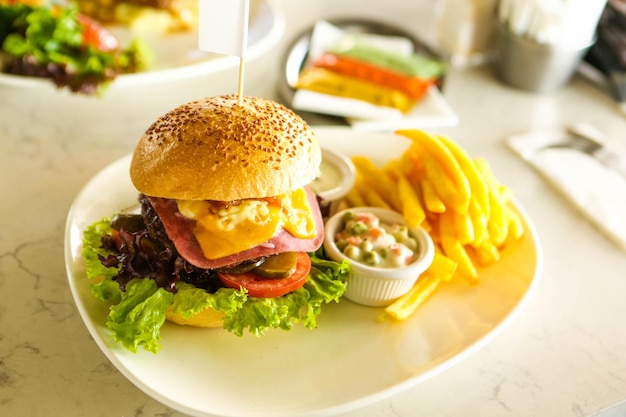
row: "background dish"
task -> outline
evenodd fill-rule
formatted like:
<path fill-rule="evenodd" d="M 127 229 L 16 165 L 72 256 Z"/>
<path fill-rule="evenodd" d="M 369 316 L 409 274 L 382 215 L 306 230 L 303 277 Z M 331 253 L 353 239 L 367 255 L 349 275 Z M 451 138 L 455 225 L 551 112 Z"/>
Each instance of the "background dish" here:
<path fill-rule="evenodd" d="M 93 300 L 85 281 L 83 263 L 80 255 L 82 234 L 85 225 L 135 203 L 137 194 L 128 177 L 129 156 L 111 164 L 92 179 L 77 197 L 68 215 L 66 234 L 66 263 L 70 288 L 81 316 L 95 341 L 110 361 L 131 381 L 149 395 L 171 407 L 194 416 L 327 416 L 364 406 L 392 395 L 417 384 L 453 366 L 486 344 L 518 314 L 537 285 L 541 254 L 533 225 L 518 205 L 524 221 L 526 233 L 520 241 L 503 251 L 501 262 L 481 272 L 481 284 L 474 287 L 460 283 L 444 287 L 416 314 L 404 322 L 376 322 L 381 309 L 362 307 L 348 301 L 326 306 L 314 331 L 297 327 L 291 332 L 270 332 L 260 340 L 250 335 L 239 338 L 218 329 L 210 330 L 186 328 L 168 324 L 162 330 L 162 350 L 156 355 L 142 351 L 135 355 L 113 343 L 104 323 L 108 308 Z M 409 144 L 408 140 L 392 134 L 371 132 L 367 133 L 341 128 L 317 128 L 317 136 L 323 146 L 331 146 L 349 155 L 358 151 L 379 164 L 395 157 Z M 354 342 L 367 339 L 368 344 Z"/>
<path fill-rule="evenodd" d="M 57 89 L 50 80 L 0 74 L 0 131 L 19 131 L 38 136 L 44 128 L 47 136 L 52 131 L 56 137 L 75 137 L 84 141 L 92 138 L 111 141 L 138 138 L 156 118 L 180 104 L 207 96 L 236 93 L 238 88 L 239 57 L 204 53 L 197 49 L 197 33 L 192 32 L 152 41 L 156 60 L 153 70 L 135 74 L 122 75 L 113 82 L 101 97 L 89 97 L 72 93 L 64 89 Z M 285 30 L 285 21 L 282 12 L 275 4 L 275 0 L 258 0 L 256 12 L 250 19 L 246 60 L 245 94 L 254 94 L 255 85 L 261 85 L 267 76 L 263 59 L 278 43 Z M 15 123 L 25 119 L 28 124 L 20 126 Z"/>
<path fill-rule="evenodd" d="M 445 100 L 440 90 L 445 82 L 445 76 L 440 82 L 437 88 L 433 87 L 404 118 L 396 120 L 388 120 L 340 119 L 349 124 L 355 129 L 366 130 L 393 130 L 403 128 L 429 128 L 455 126 L 458 122 L 458 118 L 455 112 Z M 288 49 L 282 64 L 283 72 L 279 81 L 279 92 L 288 105 L 292 105 L 299 74 L 306 63 L 310 49 L 313 28 L 307 30 L 295 39 Z M 375 34 L 389 36 L 398 36 L 406 38 L 412 42 L 415 52 L 432 57 L 437 57 L 436 53 L 414 36 L 406 31 L 376 21 L 348 19 L 344 20 L 328 20 L 332 25 L 349 32 Z M 306 112 L 298 111 L 307 118 Z M 316 114 L 316 118 L 320 117 Z"/>
<path fill-rule="evenodd" d="M 219 69 L 238 65 L 239 59 L 202 51 L 198 49 L 198 35 L 196 31 L 151 36 L 147 34 L 134 35 L 124 28 L 115 27 L 110 29 L 124 45 L 135 36 L 140 36 L 153 54 L 153 60 L 148 71 L 132 74 L 125 74 L 118 77 L 113 84 L 119 87 L 131 85 L 159 83 L 173 80 L 205 75 Z M 274 29 L 278 29 L 276 11 L 270 0 L 252 0 L 248 37 L 248 58 L 254 59 L 268 47 L 263 45 L 269 41 L 268 37 Z M 27 87 L 41 87 L 52 83 L 47 79 L 42 78 L 13 75 L 0 72 L 0 85 Z"/>

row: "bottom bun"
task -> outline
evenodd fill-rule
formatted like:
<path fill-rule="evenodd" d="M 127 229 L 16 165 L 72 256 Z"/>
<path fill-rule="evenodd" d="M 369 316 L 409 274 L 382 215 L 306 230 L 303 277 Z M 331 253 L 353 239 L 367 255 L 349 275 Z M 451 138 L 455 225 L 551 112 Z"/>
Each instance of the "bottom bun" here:
<path fill-rule="evenodd" d="M 203 310 L 187 319 L 182 316 L 182 313 L 174 313 L 171 309 L 166 312 L 166 319 L 171 322 L 181 325 L 187 325 L 196 327 L 213 328 L 223 326 L 223 318 L 224 314 L 215 310 L 212 308 L 207 308 Z"/>

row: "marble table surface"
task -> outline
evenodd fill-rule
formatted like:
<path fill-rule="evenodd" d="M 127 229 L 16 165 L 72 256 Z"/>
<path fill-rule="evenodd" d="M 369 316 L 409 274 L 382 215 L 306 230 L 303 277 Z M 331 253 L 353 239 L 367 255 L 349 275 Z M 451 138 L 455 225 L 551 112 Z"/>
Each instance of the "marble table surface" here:
<path fill-rule="evenodd" d="M 444 96 L 460 117 L 458 126 L 435 129 L 461 143 L 470 153 L 487 157 L 501 181 L 511 187 L 536 226 L 541 242 L 544 261 L 538 288 L 519 316 L 489 344 L 450 369 L 410 389 L 360 409 L 344 413 L 342 417 L 468 416 L 589 416 L 626 399 L 626 333 L 623 321 L 626 316 L 626 256 L 504 144 L 507 137 L 530 130 L 557 127 L 581 121 L 593 124 L 610 137 L 626 141 L 626 119 L 607 95 L 578 76 L 556 94 L 538 95 L 516 90 L 500 83 L 489 67 L 451 70 L 444 87 Z M 147 396 L 113 367 L 90 337 L 76 309 L 68 287 L 63 254 L 64 227 L 70 204 L 83 185 L 100 169 L 131 151 L 146 122 L 109 123 L 91 130 L 61 108 L 50 106 L 56 124 L 25 111 L 17 113 L 0 90 L 0 293 L 0 416 L 184 416 Z M 286 35 L 273 52 L 249 67 L 270 78 L 249 88 L 248 93 L 276 97 L 277 63 L 291 38 L 315 19 L 333 13 L 343 15 L 358 10 L 360 15 L 393 19 L 408 27 L 411 10 L 403 0 L 390 1 L 384 12 L 376 12 L 376 1 L 346 1 L 331 9 L 331 1 L 308 2 L 284 0 L 280 2 L 287 19 Z"/>

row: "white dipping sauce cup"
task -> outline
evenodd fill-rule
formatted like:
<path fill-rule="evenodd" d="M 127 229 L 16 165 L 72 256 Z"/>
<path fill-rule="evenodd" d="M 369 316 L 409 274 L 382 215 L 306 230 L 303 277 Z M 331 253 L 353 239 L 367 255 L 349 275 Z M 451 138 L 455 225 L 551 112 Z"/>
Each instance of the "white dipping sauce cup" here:
<path fill-rule="evenodd" d="M 329 218 L 325 225 L 325 233 L 324 246 L 327 256 L 336 261 L 348 260 L 351 265 L 351 272 L 347 280 L 347 288 L 344 296 L 353 302 L 364 305 L 377 307 L 389 305 L 395 300 L 409 291 L 415 284 L 420 275 L 432 264 L 435 250 L 433 242 L 429 234 L 422 228 L 409 228 L 409 235 L 417 241 L 418 245 L 413 262 L 405 266 L 392 268 L 370 266 L 351 259 L 345 255 L 337 248 L 335 235 L 345 227 L 341 217 L 347 212 L 361 213 L 366 212 L 372 213 L 380 219 L 381 223 L 393 223 L 407 225 L 402 216 L 394 211 L 373 207 L 357 207 L 340 211 Z"/>

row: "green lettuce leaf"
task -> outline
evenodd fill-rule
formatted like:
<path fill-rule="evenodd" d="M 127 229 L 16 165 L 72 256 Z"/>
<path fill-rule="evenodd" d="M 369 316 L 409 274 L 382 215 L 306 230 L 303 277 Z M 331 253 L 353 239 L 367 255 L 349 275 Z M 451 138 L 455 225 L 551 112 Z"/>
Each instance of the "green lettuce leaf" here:
<path fill-rule="evenodd" d="M 350 265 L 348 261 L 337 262 L 329 260 L 326 257 L 322 246 L 318 251 L 309 254 L 312 262 L 312 266 L 309 277 L 304 286 L 310 293 L 310 298 L 307 307 L 307 314 L 302 316 L 303 323 L 306 327 L 313 328 L 316 326 L 316 318 L 321 312 L 321 307 L 323 303 L 338 302 L 346 289 L 346 280 L 350 271 Z"/>
<path fill-rule="evenodd" d="M 135 278 L 128 283 L 119 303 L 112 306 L 106 323 L 108 328 L 112 330 L 115 341 L 120 343 L 132 352 L 137 352 L 139 345 L 146 350 L 156 353 L 161 347 L 159 343 L 160 335 L 160 330 L 166 319 L 166 312 L 172 302 L 173 294 L 161 288 L 157 288 L 156 282 L 150 279 L 143 279 Z"/>
<path fill-rule="evenodd" d="M 121 291 L 118 283 L 112 279 L 117 273 L 120 268 L 108 268 L 102 265 L 98 256 L 107 256 L 107 251 L 101 248 L 101 239 L 103 235 L 111 233 L 110 219 L 104 218 L 87 227 L 84 232 L 82 254 L 85 260 L 87 278 L 90 280 L 90 288 L 93 296 L 112 305 L 106 323 L 107 327 L 112 330 L 115 341 L 120 343 L 126 348 L 135 353 L 140 345 L 146 350 L 156 352 L 160 347 L 158 342 L 160 330 L 165 320 L 165 312 L 171 304 L 172 294 L 162 289 L 158 289 L 154 281 L 147 279 L 135 279 L 128 283 L 125 292 Z"/>
<path fill-rule="evenodd" d="M 90 288 L 92 293 L 96 298 L 107 302 L 111 304 L 116 304 L 120 302 L 122 293 L 117 283 L 111 279 L 118 273 L 119 268 L 107 268 L 99 261 L 99 255 L 104 256 L 108 255 L 107 251 L 101 248 L 101 239 L 103 235 L 111 233 L 112 229 L 108 218 L 104 218 L 88 226 L 84 232 L 83 241 L 82 255 L 85 260 L 86 272 L 87 277 L 90 281 Z"/>

